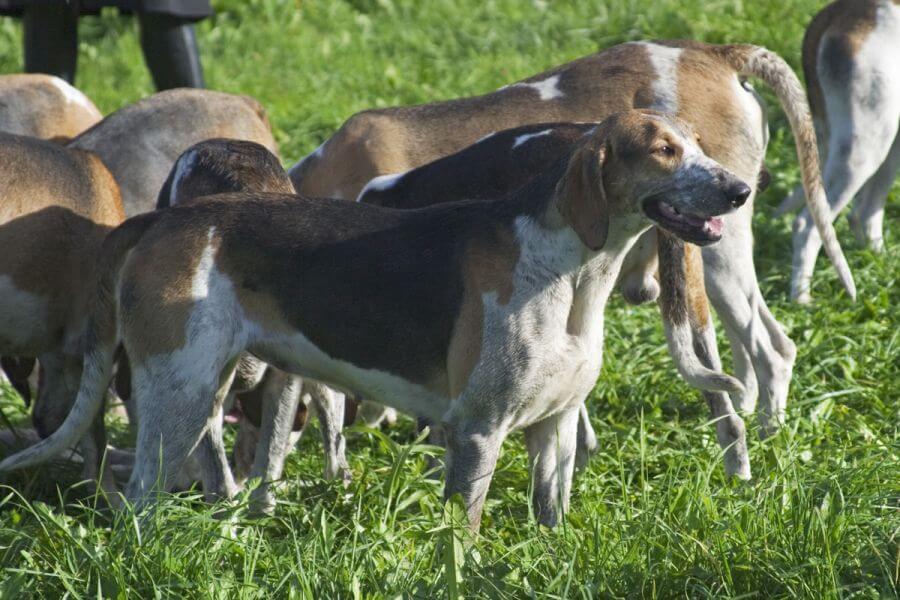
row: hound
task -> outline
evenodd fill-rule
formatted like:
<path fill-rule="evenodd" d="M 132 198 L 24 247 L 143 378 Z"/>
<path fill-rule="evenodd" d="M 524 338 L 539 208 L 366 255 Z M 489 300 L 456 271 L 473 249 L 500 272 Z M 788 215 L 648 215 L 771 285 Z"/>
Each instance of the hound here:
<path fill-rule="evenodd" d="M 38 356 L 42 369 L 42 379 L 32 416 L 35 428 L 42 437 L 50 434 L 63 422 L 74 399 L 80 377 L 84 341 L 82 337 L 94 284 L 94 269 L 103 239 L 124 217 L 116 181 L 100 160 L 93 154 L 35 138 L 0 133 L 0 192 L 4 200 L 0 208 L 0 322 L 0 356 Z M 101 418 L 90 434 L 83 439 L 81 451 L 85 458 L 86 478 L 100 480 L 99 465 L 105 437 Z M 100 484 L 114 486 L 110 474 L 105 471 Z"/>
<path fill-rule="evenodd" d="M 828 254 L 849 294 L 856 297 L 853 281 L 830 222 L 830 212 L 821 185 L 815 137 L 801 83 L 783 59 L 761 47 L 742 45 L 715 46 L 688 41 L 629 42 L 572 62 L 482 96 L 410 107 L 369 110 L 351 117 L 334 136 L 288 171 L 299 194 L 352 198 L 374 177 L 408 170 L 459 150 L 496 131 L 523 125 L 553 121 L 580 122 L 598 121 L 612 112 L 636 108 L 651 108 L 674 114 L 691 123 L 700 136 L 701 147 L 714 159 L 751 184 L 757 180 L 769 136 L 763 103 L 744 77 L 758 77 L 775 91 L 794 131 L 809 211 L 822 234 Z M 773 433 L 783 419 L 796 349 L 764 302 L 755 274 L 751 223 L 753 195 L 744 208 L 724 218 L 730 243 L 703 248 L 704 278 L 709 297 L 730 339 L 736 374 L 745 391 L 730 394 L 742 412 L 752 412 L 761 397 L 760 421 L 763 434 Z M 705 335 L 711 348 L 716 343 L 711 320 Z M 648 264 L 643 280 L 649 283 L 656 264 Z M 649 299 L 658 291 L 650 287 L 645 294 Z M 713 369 L 722 371 L 717 359 Z"/>
<path fill-rule="evenodd" d="M 87 96 L 58 77 L 39 74 L 13 74 L 0 76 L 0 131 L 61 142 L 65 142 L 100 121 L 103 116 Z M 28 405 L 31 401 L 32 389 L 36 389 L 35 362 L 34 358 L 14 357 L 3 357 L 0 361 L 2 372 Z"/>
<path fill-rule="evenodd" d="M 660 297 L 660 307 L 671 354 L 682 376 L 693 386 L 705 392 L 715 423 L 719 442 L 725 453 L 726 473 L 749 480 L 751 472 L 746 440 L 746 427 L 724 392 L 741 390 L 740 382 L 709 368 L 715 348 L 710 349 L 703 334 L 710 317 L 702 277 L 702 262 L 696 245 L 685 246 L 676 238 L 653 228 L 641 236 L 624 259 L 617 285 L 627 302 L 638 304 L 646 300 L 645 289 L 660 289 L 651 273 L 651 283 L 644 280 L 647 274 L 643 266 L 652 260 L 646 253 L 657 249 L 657 235 L 662 236 L 659 243 L 660 264 L 666 267 L 660 277 L 666 284 Z M 497 132 L 460 151 L 403 173 L 378 177 L 369 182 L 359 194 L 357 201 L 401 209 L 418 208 L 462 199 L 483 200 L 503 198 L 523 185 L 536 173 L 544 171 L 570 151 L 579 140 L 592 134 L 597 124 L 542 123 Z M 579 427 L 577 461 L 582 467 L 596 446 L 596 437 L 584 410 Z M 691 294 L 685 289 L 689 280 Z"/>
<path fill-rule="evenodd" d="M 746 202 L 752 188 L 701 152 L 688 125 L 660 112 L 632 111 L 608 117 L 591 137 L 522 190 L 500 201 L 470 201 L 404 211 L 336 200 L 252 193 L 160 211 L 128 220 L 106 239 L 79 396 L 64 426 L 50 438 L 0 463 L 4 471 L 45 461 L 87 432 L 110 379 L 115 348 L 122 342 L 132 362 L 134 389 L 140 414 L 135 465 L 126 495 L 143 505 L 177 470 L 196 445 L 205 464 L 206 488 L 227 496 L 227 465 L 221 441 L 221 407 L 240 354 L 246 350 L 285 371 L 312 378 L 441 424 L 447 441 L 445 497 L 462 494 L 473 529 L 479 526 L 482 506 L 503 439 L 511 430 L 524 429 L 535 480 L 534 506 L 540 521 L 551 526 L 568 503 L 579 409 L 600 373 L 605 304 L 628 249 L 652 221 L 680 236 L 711 243 L 723 237 L 724 215 Z"/>
<path fill-rule="evenodd" d="M 344 402 L 343 394 L 314 381 L 291 375 L 270 366 L 249 354 L 244 354 L 239 362 L 230 392 L 236 396 L 243 415 L 233 450 L 235 484 L 239 485 L 249 478 L 259 478 L 260 484 L 250 495 L 255 510 L 269 513 L 274 507 L 275 501 L 270 489 L 271 483 L 280 479 L 286 454 L 295 446 L 307 423 L 308 406 L 312 404 L 319 420 L 325 458 L 324 478 L 349 480 L 350 474 L 345 454 L 346 444 L 342 431 Z M 277 157 L 263 146 L 254 142 L 223 139 L 211 139 L 191 146 L 177 160 L 158 195 L 157 209 L 203 202 L 210 195 L 231 192 L 256 192 L 293 193 L 294 189 Z M 275 415 L 284 415 L 290 420 L 277 420 Z M 278 413 L 277 405 L 287 403 Z"/>
<path fill-rule="evenodd" d="M 14 74 L 0 76 L 0 131 L 58 141 L 67 141 L 94 125 L 102 119 L 102 114 L 87 96 L 60 78 L 41 74 Z"/>
<path fill-rule="evenodd" d="M 121 189 L 125 212 L 128 217 L 154 209 L 159 191 L 179 155 L 195 143 L 211 138 L 230 138 L 257 142 L 277 155 L 277 149 L 264 108 L 252 98 L 205 90 L 181 88 L 158 93 L 118 110 L 70 142 L 71 147 L 92 151 L 100 157 L 115 177 Z"/>
<path fill-rule="evenodd" d="M 811 22 L 804 36 L 802 58 L 810 105 L 825 166 L 822 174 L 833 219 L 856 197 L 855 204 L 849 216 L 851 228 L 859 242 L 879 251 L 883 250 L 883 219 L 886 200 L 900 166 L 900 69 L 896 63 L 900 50 L 900 0 L 838 0 L 825 8 Z M 821 242 L 808 212 L 804 210 L 794 221 L 792 295 L 801 301 L 809 302 L 812 277 Z M 779 206 L 779 213 L 792 211 L 802 204 L 803 190 L 799 189 Z"/>

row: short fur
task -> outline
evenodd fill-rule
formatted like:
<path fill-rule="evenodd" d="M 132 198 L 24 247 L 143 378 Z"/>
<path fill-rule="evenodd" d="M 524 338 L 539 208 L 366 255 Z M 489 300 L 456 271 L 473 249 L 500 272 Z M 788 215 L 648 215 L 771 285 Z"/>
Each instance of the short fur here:
<path fill-rule="evenodd" d="M 101 120 L 102 114 L 87 96 L 60 78 L 41 74 L 13 74 L 0 76 L 0 130 L 9 133 L 61 141 L 75 137 Z"/>

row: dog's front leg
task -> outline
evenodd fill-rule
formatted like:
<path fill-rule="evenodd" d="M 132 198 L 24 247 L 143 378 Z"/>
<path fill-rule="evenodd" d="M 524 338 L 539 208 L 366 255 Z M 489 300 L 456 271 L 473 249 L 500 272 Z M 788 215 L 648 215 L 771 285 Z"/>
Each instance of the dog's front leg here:
<path fill-rule="evenodd" d="M 263 513 L 271 512 L 275 506 L 275 499 L 270 485 L 281 477 L 285 458 L 289 450 L 292 427 L 298 406 L 301 386 L 300 378 L 271 367 L 265 375 L 263 382 L 263 408 L 260 433 L 260 441 L 257 447 L 251 478 L 261 478 L 258 487 L 251 493 L 251 507 L 256 511 Z"/>
<path fill-rule="evenodd" d="M 470 529 L 477 532 L 480 525 L 483 506 L 505 434 L 504 430 L 486 420 L 465 419 L 450 422 L 446 421 L 442 424 L 447 445 L 445 457 L 445 501 L 457 494 L 461 495 L 466 507 Z"/>
<path fill-rule="evenodd" d="M 527 427 L 524 432 L 531 464 L 533 487 L 532 499 L 535 516 L 539 523 L 551 527 L 557 524 L 560 514 L 568 510 L 569 499 L 574 468 L 580 408 L 582 404 L 542 420 Z"/>

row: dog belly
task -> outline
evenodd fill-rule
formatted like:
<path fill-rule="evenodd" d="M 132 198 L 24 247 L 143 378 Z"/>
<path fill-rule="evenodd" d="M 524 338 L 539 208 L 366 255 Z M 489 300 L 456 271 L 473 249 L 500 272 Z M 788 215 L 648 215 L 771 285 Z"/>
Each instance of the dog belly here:
<path fill-rule="evenodd" d="M 389 406 L 410 415 L 425 417 L 439 422 L 450 405 L 450 400 L 422 385 L 385 371 L 360 367 L 352 363 L 331 357 L 300 333 L 252 346 L 250 351 L 265 361 L 283 370 L 316 380 L 343 391 L 362 395 L 365 399 Z"/>

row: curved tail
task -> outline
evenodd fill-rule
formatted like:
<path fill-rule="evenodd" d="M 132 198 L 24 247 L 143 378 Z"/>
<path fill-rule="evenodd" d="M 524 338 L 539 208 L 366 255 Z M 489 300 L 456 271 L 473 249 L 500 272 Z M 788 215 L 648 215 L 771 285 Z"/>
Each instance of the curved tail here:
<path fill-rule="evenodd" d="M 762 47 L 750 45 L 725 45 L 715 49 L 725 62 L 741 75 L 755 77 L 761 80 L 775 92 L 788 119 L 796 142 L 807 206 L 822 239 L 826 253 L 833 264 L 844 287 L 852 298 L 856 299 L 856 289 L 853 277 L 832 225 L 832 215 L 822 183 L 815 130 L 804 88 L 792 69 L 780 56 Z"/>
<path fill-rule="evenodd" d="M 694 340 L 702 337 L 700 330 L 706 326 L 709 314 L 703 277 L 702 259 L 699 248 L 687 244 L 660 229 L 658 235 L 659 271 L 661 280 L 659 301 L 669 350 L 680 374 L 692 387 L 705 391 L 739 393 L 745 390 L 740 381 L 731 376 L 709 368 L 704 365 L 695 351 Z"/>
<path fill-rule="evenodd" d="M 96 291 L 84 335 L 84 364 L 79 390 L 73 407 L 60 428 L 47 438 L 7 458 L 0 463 L 0 471 L 9 471 L 44 463 L 71 447 L 87 433 L 103 404 L 104 396 L 112 378 L 115 353 L 119 344 L 118 315 L 116 292 L 120 270 L 130 252 L 150 225 L 156 221 L 161 213 L 148 213 L 131 218 L 110 233 L 103 243 L 97 272 Z"/>

